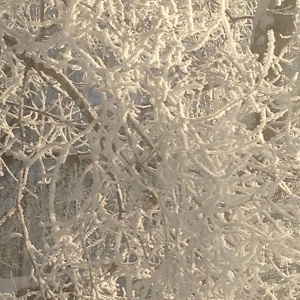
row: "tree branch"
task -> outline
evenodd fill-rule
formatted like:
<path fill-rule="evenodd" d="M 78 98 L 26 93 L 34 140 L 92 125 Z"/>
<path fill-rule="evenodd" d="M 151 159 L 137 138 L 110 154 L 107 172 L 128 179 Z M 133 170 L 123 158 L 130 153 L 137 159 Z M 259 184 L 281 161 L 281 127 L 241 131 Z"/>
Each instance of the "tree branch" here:
<path fill-rule="evenodd" d="M 16 54 L 17 57 L 23 61 L 28 68 L 32 68 L 38 72 L 41 72 L 57 81 L 61 86 L 63 86 L 69 96 L 80 109 L 87 122 L 90 123 L 97 119 L 97 115 L 90 105 L 88 101 L 84 97 L 76 88 L 70 80 L 64 74 L 57 72 L 54 68 L 46 67 L 44 62 L 35 62 L 33 58 L 27 56 L 27 53 L 24 52 L 20 54 Z M 19 43 L 12 37 L 6 34 L 3 37 L 3 38 L 7 46 L 12 47 Z M 100 126 L 96 125 L 96 129 Z"/>
<path fill-rule="evenodd" d="M 248 15 L 237 17 L 233 17 L 230 11 L 228 10 L 230 9 L 226 9 L 225 12 L 229 18 L 232 23 L 235 23 L 242 20 L 246 20 L 250 19 L 250 20 L 254 19 L 254 16 Z"/>

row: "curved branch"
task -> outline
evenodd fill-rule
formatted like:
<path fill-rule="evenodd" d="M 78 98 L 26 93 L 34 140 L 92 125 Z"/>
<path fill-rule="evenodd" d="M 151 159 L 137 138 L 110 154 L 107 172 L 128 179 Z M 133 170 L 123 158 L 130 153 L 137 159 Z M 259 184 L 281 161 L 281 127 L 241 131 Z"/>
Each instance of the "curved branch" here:
<path fill-rule="evenodd" d="M 97 119 L 97 115 L 89 103 L 85 98 L 76 88 L 70 80 L 64 74 L 60 73 L 53 68 L 46 66 L 44 62 L 36 62 L 32 57 L 28 57 L 27 53 L 24 52 L 20 54 L 16 54 L 17 57 L 22 60 L 29 69 L 32 68 L 38 72 L 42 72 L 56 81 L 62 86 L 63 86 L 69 96 L 80 109 L 87 122 L 90 123 Z M 12 47 L 18 44 L 17 40 L 10 36 L 6 34 L 3 37 L 3 38 L 7 46 Z M 97 124 L 95 129 L 100 128 Z"/>

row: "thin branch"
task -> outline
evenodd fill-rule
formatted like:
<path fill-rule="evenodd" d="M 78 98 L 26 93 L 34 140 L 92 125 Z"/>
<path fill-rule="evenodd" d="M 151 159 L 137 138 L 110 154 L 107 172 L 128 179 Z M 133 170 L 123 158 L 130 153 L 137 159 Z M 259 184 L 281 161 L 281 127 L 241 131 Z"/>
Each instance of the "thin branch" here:
<path fill-rule="evenodd" d="M 61 86 L 63 86 L 69 96 L 80 109 L 83 115 L 86 119 L 88 123 L 92 123 L 93 121 L 97 119 L 97 115 L 87 100 L 76 88 L 66 75 L 58 72 L 53 68 L 49 67 L 46 67 L 45 63 L 41 62 L 36 62 L 32 57 L 27 57 L 27 53 L 24 52 L 20 54 L 16 54 L 17 57 L 23 61 L 28 68 L 32 68 L 38 72 L 41 72 L 57 81 Z M 19 43 L 12 37 L 6 34 L 5 34 L 3 38 L 8 47 L 13 47 Z M 95 129 L 98 129 L 100 125 L 96 125 Z"/>
<path fill-rule="evenodd" d="M 254 16 L 248 15 L 237 17 L 233 17 L 228 8 L 227 10 L 226 8 L 225 12 L 229 18 L 232 23 L 235 23 L 242 20 L 249 20 L 249 19 L 253 20 L 254 18 Z"/>
<path fill-rule="evenodd" d="M 40 0 L 40 21 L 42 24 L 45 20 L 45 5 L 44 0 Z M 41 42 L 44 38 L 46 31 L 45 25 L 44 27 L 43 25 L 40 29 L 40 30 L 36 39 L 37 42 Z"/>
<path fill-rule="evenodd" d="M 16 209 L 21 224 L 24 242 L 25 246 L 35 272 L 40 290 L 43 292 L 42 297 L 46 300 L 44 285 L 44 282 L 40 275 L 34 252 L 36 250 L 30 240 L 27 226 L 24 213 L 24 210 L 22 206 L 22 200 L 24 196 L 23 193 L 25 189 L 26 184 L 28 177 L 29 169 L 24 166 L 24 163 L 21 159 L 20 164 L 20 168 L 18 180 L 17 192 L 15 204 Z M 22 151 L 26 151 L 25 140 L 25 134 L 23 121 L 24 109 L 24 92 L 26 80 L 27 80 L 28 67 L 26 64 L 23 80 L 23 85 L 22 85 L 19 109 L 19 119 L 18 121 L 20 130 L 21 140 L 21 147 Z"/>
<path fill-rule="evenodd" d="M 75 121 L 71 120 L 66 120 L 57 116 L 46 111 L 42 110 L 26 105 L 24 105 L 24 108 L 27 110 L 34 112 L 52 119 L 62 124 L 73 127 L 73 129 L 79 130 L 86 127 L 86 125 L 77 123 Z M 11 105 L 13 106 L 17 106 L 17 104 L 9 101 L 6 101 L 6 103 Z"/>
<path fill-rule="evenodd" d="M 143 140 L 148 147 L 149 147 L 152 151 L 155 147 L 153 143 L 147 134 L 140 126 L 138 121 L 134 118 L 132 114 L 129 113 L 127 117 L 128 123 L 132 125 L 133 127 L 137 132 Z"/>
<path fill-rule="evenodd" d="M 15 215 L 17 211 L 15 204 L 10 210 L 5 213 L 4 214 L 1 218 L 0 221 L 0 227 L 4 225 L 7 221 Z"/>

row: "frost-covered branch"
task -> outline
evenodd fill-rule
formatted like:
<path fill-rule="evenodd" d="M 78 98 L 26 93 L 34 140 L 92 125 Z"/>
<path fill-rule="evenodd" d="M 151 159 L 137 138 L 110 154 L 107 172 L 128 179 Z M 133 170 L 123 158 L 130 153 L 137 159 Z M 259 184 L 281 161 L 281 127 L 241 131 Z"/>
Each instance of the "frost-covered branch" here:
<path fill-rule="evenodd" d="M 268 1 L 151 1 L 52 1 L 48 0 L 27 2 L 16 0 L 3 10 L 4 16 L 0 23 L 0 71 L 1 172 L 0 215 L 0 291 L 16 295 L 10 297 L 68 299 L 209 299 L 289 299 L 299 291 L 299 214 L 299 122 L 300 112 L 296 89 L 298 60 L 298 17 L 292 0 L 278 2 Z M 253 16 L 255 22 L 238 22 L 238 16 Z M 21 288 L 12 288 L 13 279 Z M 288 28 L 281 28 L 285 19 Z"/>

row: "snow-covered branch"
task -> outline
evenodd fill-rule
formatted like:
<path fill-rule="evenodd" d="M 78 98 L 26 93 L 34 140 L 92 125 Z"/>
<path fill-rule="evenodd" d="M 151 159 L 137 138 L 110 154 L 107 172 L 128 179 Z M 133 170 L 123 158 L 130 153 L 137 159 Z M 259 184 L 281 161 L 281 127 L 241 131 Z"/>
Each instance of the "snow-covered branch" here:
<path fill-rule="evenodd" d="M 9 293 L 11 298 L 94 299 L 292 299 L 299 291 L 299 168 L 299 122 L 300 112 L 296 85 L 299 59 L 297 7 L 294 0 L 280 1 L 178 1 L 125 1 L 121 0 L 85 1 L 17 1 L 2 2 L 0 26 L 0 202 L 0 293 Z"/>

